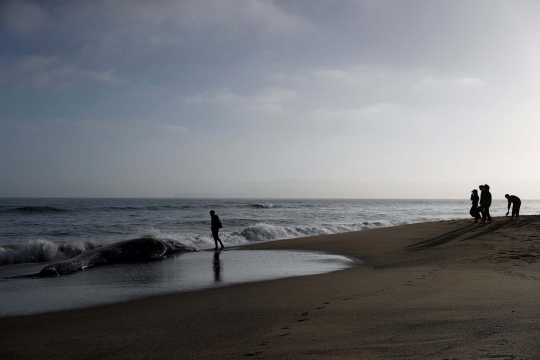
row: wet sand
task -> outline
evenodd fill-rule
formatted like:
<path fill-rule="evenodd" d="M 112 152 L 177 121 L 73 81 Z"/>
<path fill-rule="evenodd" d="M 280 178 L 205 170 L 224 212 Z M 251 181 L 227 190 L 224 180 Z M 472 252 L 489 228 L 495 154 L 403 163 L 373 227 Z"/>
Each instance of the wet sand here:
<path fill-rule="evenodd" d="M 80 359 L 113 358 L 137 359 L 150 358 L 317 358 L 321 359 L 344 358 L 375 359 L 399 358 L 456 359 L 531 359 L 540 357 L 540 347 L 537 340 L 540 334 L 540 261 L 540 216 L 525 216 L 513 223 L 506 218 L 494 218 L 493 223 L 483 226 L 473 225 L 471 220 L 449 221 L 409 225 L 342 234 L 287 240 L 253 245 L 249 249 L 294 249 L 323 251 L 358 258 L 366 265 L 332 273 L 229 286 L 221 288 L 168 295 L 142 300 L 93 308 L 30 316 L 0 319 L 0 359 L 53 358 L 73 358 Z"/>
<path fill-rule="evenodd" d="M 80 308 L 85 308 L 146 298 L 153 296 L 227 286 L 235 284 L 270 280 L 289 277 L 311 275 L 341 270 L 355 265 L 359 262 L 342 256 L 310 251 L 272 250 L 243 250 L 237 250 L 192 252 L 173 254 L 160 261 L 110 264 L 106 266 L 90 268 L 66 276 L 41 278 L 28 275 L 39 273 L 48 263 L 7 265 L 0 267 L 0 318 L 43 313 Z"/>

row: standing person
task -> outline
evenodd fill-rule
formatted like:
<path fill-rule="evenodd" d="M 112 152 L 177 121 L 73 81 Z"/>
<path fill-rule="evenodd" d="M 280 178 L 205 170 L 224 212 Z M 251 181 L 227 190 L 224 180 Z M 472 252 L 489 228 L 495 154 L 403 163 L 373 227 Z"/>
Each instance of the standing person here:
<path fill-rule="evenodd" d="M 489 207 L 491 206 L 492 198 L 489 185 L 485 184 L 481 192 L 480 199 L 480 203 L 482 210 L 482 222 L 480 223 L 484 224 L 486 220 L 491 223 L 491 217 L 489 211 Z"/>
<path fill-rule="evenodd" d="M 482 215 L 482 204 L 481 206 L 482 200 L 481 201 L 482 197 L 482 196 L 484 189 L 484 185 L 479 185 L 480 195 L 481 193 L 480 198 L 480 202 L 477 209 L 480 216 Z"/>
<path fill-rule="evenodd" d="M 513 205 L 512 208 L 512 214 L 511 219 L 513 220 L 515 215 L 515 219 L 517 219 L 518 218 L 521 204 L 521 202 L 520 198 L 514 195 L 505 194 L 505 198 L 508 200 L 508 210 L 506 214 L 507 217 L 510 211 L 510 206 Z"/>
<path fill-rule="evenodd" d="M 224 246 L 219 237 L 219 229 L 223 227 L 220 220 L 218 216 L 216 215 L 214 210 L 210 210 L 211 222 L 211 229 L 213 237 L 215 242 L 215 246 L 214 250 L 218 250 L 218 241 L 220 244 L 223 250 Z"/>
<path fill-rule="evenodd" d="M 476 189 L 475 188 L 472 192 L 471 196 L 472 206 L 470 210 L 470 215 L 475 218 L 475 222 L 473 223 L 478 223 L 478 220 L 482 217 L 480 217 L 478 205 L 479 199 L 478 193 Z"/>

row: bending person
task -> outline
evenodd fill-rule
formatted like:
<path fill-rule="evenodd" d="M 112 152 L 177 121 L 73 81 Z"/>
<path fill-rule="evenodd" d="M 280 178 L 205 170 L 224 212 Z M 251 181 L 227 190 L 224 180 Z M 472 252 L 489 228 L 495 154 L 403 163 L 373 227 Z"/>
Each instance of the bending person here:
<path fill-rule="evenodd" d="M 505 194 L 505 197 L 508 201 L 508 210 L 506 214 L 507 217 L 510 211 L 510 207 L 512 204 L 512 214 L 511 219 L 518 218 L 521 204 L 521 202 L 520 198 L 514 195 Z"/>

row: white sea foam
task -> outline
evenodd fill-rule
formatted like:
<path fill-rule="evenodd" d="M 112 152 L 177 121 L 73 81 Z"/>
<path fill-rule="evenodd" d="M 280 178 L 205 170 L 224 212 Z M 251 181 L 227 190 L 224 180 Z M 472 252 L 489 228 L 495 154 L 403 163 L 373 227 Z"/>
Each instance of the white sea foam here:
<path fill-rule="evenodd" d="M 38 239 L 29 241 L 23 244 L 9 247 L 0 247 L 0 265 L 39 262 L 61 261 L 69 259 L 74 257 L 85 251 L 101 246 L 103 244 L 93 241 L 83 242 L 79 241 L 58 243 L 55 243 L 45 239 Z"/>
<path fill-rule="evenodd" d="M 252 203 L 254 204 L 250 204 L 247 206 L 254 208 L 259 208 L 264 209 L 273 208 L 274 206 L 274 204 L 270 203 Z"/>
<path fill-rule="evenodd" d="M 332 234 L 385 227 L 402 224 L 405 223 L 393 223 L 389 221 L 375 221 L 350 224 L 325 225 L 315 226 L 301 226 L 291 227 L 281 226 L 264 223 L 259 223 L 245 227 L 240 230 L 230 232 L 226 231 L 220 231 L 220 238 L 226 246 L 237 246 L 251 243 L 293 238 L 311 236 Z M 150 237 L 158 239 L 171 239 L 180 242 L 185 245 L 194 247 L 198 249 L 214 248 L 215 244 L 209 230 L 209 235 L 192 234 L 168 232 L 163 232 L 154 228 L 148 228 L 139 231 L 138 236 L 145 237 Z"/>
<path fill-rule="evenodd" d="M 387 221 L 380 221 L 376 222 L 366 222 L 354 224 L 341 224 L 310 226 L 302 226 L 290 227 L 273 225 L 265 223 L 260 223 L 246 227 L 239 231 L 235 231 L 227 235 L 227 238 L 237 238 L 244 239 L 244 243 L 260 241 L 267 241 L 283 239 L 310 236 L 331 234 L 369 229 L 374 228 L 390 226 L 395 225 Z"/>
<path fill-rule="evenodd" d="M 405 222 L 397 223 L 386 221 L 368 221 L 360 223 L 346 224 L 338 224 L 311 226 L 281 226 L 261 222 L 253 225 L 247 226 L 235 231 L 220 231 L 220 237 L 226 246 L 237 246 L 251 243 L 310 236 L 323 235 L 370 229 L 402 224 Z M 45 239 L 40 239 L 17 245 L 0 247 L 0 265 L 36 262 L 63 261 L 74 257 L 84 252 L 107 244 L 112 241 L 77 241 L 56 243 Z M 207 235 L 188 233 L 179 233 L 163 231 L 153 227 L 139 230 L 135 236 L 141 238 L 145 237 L 163 240 L 173 240 L 179 242 L 183 245 L 201 249 L 206 249 L 216 246 L 209 230 Z"/>

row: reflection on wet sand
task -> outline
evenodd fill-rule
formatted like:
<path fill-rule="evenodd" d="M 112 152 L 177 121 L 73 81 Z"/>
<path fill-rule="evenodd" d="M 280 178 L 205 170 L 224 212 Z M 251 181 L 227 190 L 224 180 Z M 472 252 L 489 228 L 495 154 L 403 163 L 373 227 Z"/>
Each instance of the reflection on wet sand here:
<path fill-rule="evenodd" d="M 214 253 L 213 263 L 214 279 L 215 282 L 221 282 L 221 262 L 219 257 L 222 250 L 216 250 Z"/>

